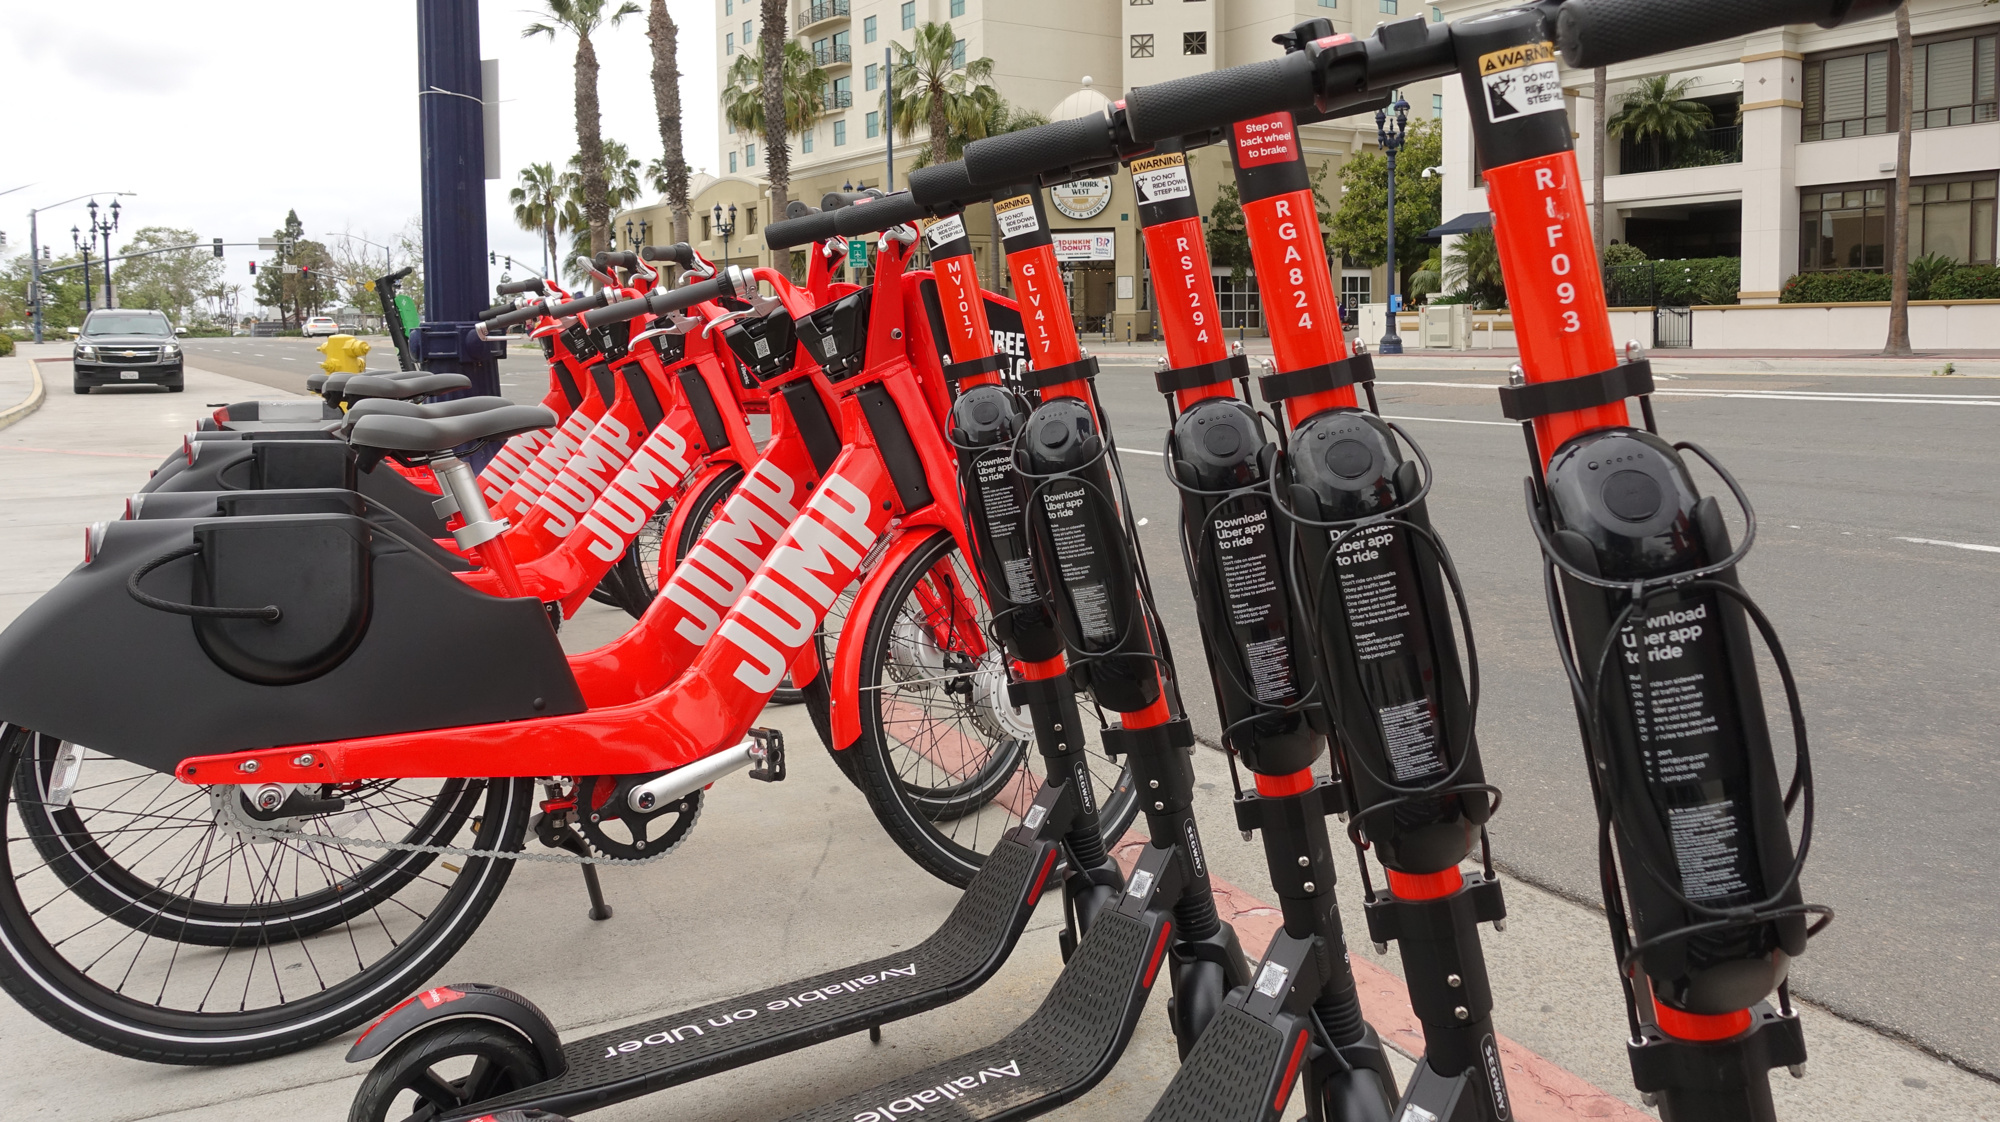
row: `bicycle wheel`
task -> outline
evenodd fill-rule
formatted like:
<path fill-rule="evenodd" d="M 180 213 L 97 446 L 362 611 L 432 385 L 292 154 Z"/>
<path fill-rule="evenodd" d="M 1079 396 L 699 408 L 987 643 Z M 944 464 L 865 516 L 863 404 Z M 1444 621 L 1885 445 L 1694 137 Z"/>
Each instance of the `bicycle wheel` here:
<path fill-rule="evenodd" d="M 463 779 L 305 789 L 309 795 L 349 798 L 337 811 L 265 820 L 251 815 L 239 789 L 198 787 L 100 754 L 75 752 L 54 738 L 8 726 L 0 740 L 0 788 L 6 798 L 0 837 L 0 986 L 38 1018 L 79 1041 L 128 1057 L 167 1063 L 228 1063 L 288 1053 L 340 1034 L 390 1008 L 445 963 L 476 929 L 512 871 L 512 860 L 395 851 L 379 842 L 517 851 L 529 818 L 532 781 Z"/>
<path fill-rule="evenodd" d="M 618 599 L 604 601 L 621 607 L 636 619 L 642 616 L 658 592 L 658 573 L 666 528 L 676 506 L 675 497 L 669 496 L 638 531 L 633 540 L 598 590 L 602 591 L 615 577 L 619 582 Z"/>
<path fill-rule="evenodd" d="M 862 738 L 851 751 L 873 810 L 900 847 L 929 872 L 954 885 L 965 886 L 1006 830 L 1019 823 L 1042 785 L 1031 765 L 1033 726 L 1026 711 L 1007 704 L 1007 660 L 988 635 L 989 616 L 972 573 L 950 534 L 938 534 L 907 557 L 888 581 L 880 605 L 866 624 L 860 678 Z M 1091 775 L 1107 845 L 1122 835 L 1138 811 L 1129 770 L 1104 752 L 1094 733 L 1086 733 Z"/>

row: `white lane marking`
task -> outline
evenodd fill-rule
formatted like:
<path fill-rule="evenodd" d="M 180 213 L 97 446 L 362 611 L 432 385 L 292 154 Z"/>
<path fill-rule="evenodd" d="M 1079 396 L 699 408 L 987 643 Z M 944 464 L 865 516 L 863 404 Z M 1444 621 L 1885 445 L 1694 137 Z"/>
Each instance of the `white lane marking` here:
<path fill-rule="evenodd" d="M 1472 424 L 1477 425 L 1495 425 L 1519 429 L 1519 423 L 1508 421 L 1495 421 L 1415 416 L 1383 415 L 1384 419 L 1406 421 L 1432 421 L 1444 423 Z"/>
<path fill-rule="evenodd" d="M 1655 394 L 1671 396 L 1891 404 L 1958 404 L 1992 406 L 2000 405 L 2000 395 L 1962 394 L 1925 394 L 1902 392 L 1831 391 L 1805 390 L 1721 390 L 1658 388 Z M 1498 384 L 1463 382 L 1407 381 L 1378 379 L 1377 386 L 1392 385 L 1460 389 L 1498 389 Z"/>
<path fill-rule="evenodd" d="M 1911 537 L 1899 537 L 1895 540 L 1919 544 L 1942 546 L 1981 552 L 2000 553 L 2000 546 L 1974 544 L 1934 539 Z"/>

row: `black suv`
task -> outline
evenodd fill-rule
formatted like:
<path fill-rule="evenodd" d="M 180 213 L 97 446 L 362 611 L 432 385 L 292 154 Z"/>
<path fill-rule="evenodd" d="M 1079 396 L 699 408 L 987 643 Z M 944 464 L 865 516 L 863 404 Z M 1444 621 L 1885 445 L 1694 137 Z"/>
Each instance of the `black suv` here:
<path fill-rule="evenodd" d="M 74 392 L 85 395 L 96 385 L 163 384 L 169 392 L 180 392 L 184 389 L 183 358 L 170 322 L 162 312 L 143 309 L 105 309 L 89 313 L 73 351 Z"/>

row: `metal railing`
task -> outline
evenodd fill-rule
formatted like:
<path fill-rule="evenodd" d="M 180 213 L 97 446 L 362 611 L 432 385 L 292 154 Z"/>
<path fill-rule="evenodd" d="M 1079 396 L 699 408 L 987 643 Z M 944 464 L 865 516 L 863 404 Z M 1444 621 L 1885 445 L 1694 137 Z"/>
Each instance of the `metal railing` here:
<path fill-rule="evenodd" d="M 823 46 L 816 43 L 812 49 L 816 66 L 852 62 L 851 45 L 842 43 Z"/>
<path fill-rule="evenodd" d="M 802 27 L 829 19 L 845 17 L 850 14 L 850 0 L 824 0 L 803 6 L 799 10 L 797 20 L 798 26 Z"/>
<path fill-rule="evenodd" d="M 823 92 L 821 100 L 823 110 L 830 111 L 852 107 L 853 101 L 851 91 L 828 91 Z"/>
<path fill-rule="evenodd" d="M 1701 130 L 1693 137 L 1679 141 L 1620 138 L 1618 171 L 1623 174 L 1738 163 L 1742 162 L 1742 138 L 1740 125 Z"/>

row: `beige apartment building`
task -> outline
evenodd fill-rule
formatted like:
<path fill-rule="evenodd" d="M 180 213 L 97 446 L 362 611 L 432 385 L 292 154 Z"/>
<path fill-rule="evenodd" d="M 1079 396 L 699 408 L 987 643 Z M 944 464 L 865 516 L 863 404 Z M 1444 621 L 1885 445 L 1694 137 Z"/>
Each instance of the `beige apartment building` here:
<path fill-rule="evenodd" d="M 929 21 L 950 24 L 962 58 L 992 58 L 995 86 L 1010 105 L 1066 120 L 1096 110 L 1131 87 L 1277 56 L 1272 39 L 1305 19 L 1326 18 L 1338 31 L 1365 36 L 1380 22 L 1413 16 L 1441 18 L 1440 9 L 1408 0 L 801 0 L 791 14 L 791 34 L 815 53 L 829 80 L 821 116 L 791 143 L 791 198 L 814 203 L 832 189 L 901 186 L 928 136 L 888 138 L 883 127 L 889 45 L 910 43 L 913 29 Z M 1152 300 L 1129 175 L 1123 173 L 1058 190 L 1049 207 L 1080 328 L 1118 339 L 1146 337 L 1152 330 Z M 699 250 L 718 261 L 772 263 L 759 233 L 772 218 L 759 137 L 735 133 L 724 123 L 714 163 L 691 186 L 693 213 L 690 235 Z M 1350 154 L 1377 143 L 1372 115 L 1302 129 L 1307 161 L 1339 168 Z M 716 70 L 722 76 L 758 35 L 756 0 L 716 0 Z M 1238 286 L 1223 269 L 1216 277 L 1227 326 L 1262 333 L 1253 281 Z M 981 207 L 967 215 L 987 287 L 1007 291 L 989 211 Z M 1218 147 L 1195 154 L 1191 166 L 1205 213 L 1231 175 L 1226 152 Z M 1381 299 L 1382 270 L 1340 268 L 1337 261 L 1344 307 Z M 1447 101 L 1443 85 L 1432 81 L 1404 91 L 1413 122 L 1443 115 Z M 647 220 L 654 231 L 670 228 L 665 205 L 658 202 L 617 217 Z M 735 216 L 726 241 L 714 220 L 716 206 Z"/>

